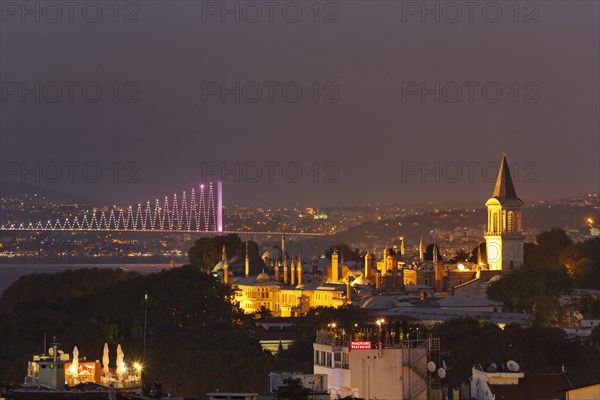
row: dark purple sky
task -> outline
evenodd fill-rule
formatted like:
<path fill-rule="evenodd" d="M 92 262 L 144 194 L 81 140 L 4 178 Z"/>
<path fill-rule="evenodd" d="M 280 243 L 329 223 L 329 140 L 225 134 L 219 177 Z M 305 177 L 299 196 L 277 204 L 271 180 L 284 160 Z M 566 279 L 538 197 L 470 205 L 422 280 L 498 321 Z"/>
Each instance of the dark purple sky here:
<path fill-rule="evenodd" d="M 209 163 L 233 169 L 240 162 L 239 176 L 227 175 L 225 203 L 263 202 L 279 205 L 312 205 L 443 200 L 485 202 L 494 186 L 484 175 L 486 163 L 498 163 L 505 148 L 519 195 L 525 200 L 559 197 L 599 190 L 599 2 L 595 1 L 541 1 L 520 3 L 518 16 L 513 1 L 479 2 L 470 21 L 469 9 L 457 2 L 345 1 L 317 3 L 319 23 L 315 23 L 314 1 L 281 2 L 273 6 L 272 23 L 268 7 L 257 1 L 263 15 L 252 22 L 257 10 L 245 2 L 145 1 L 122 3 L 116 16 L 112 1 L 98 1 L 83 9 L 84 2 L 74 9 L 71 23 L 68 8 L 61 6 L 62 18 L 53 24 L 56 12 L 41 2 L 1 2 L 1 149 L 3 181 L 36 183 L 33 174 L 23 178 L 13 168 L 31 168 L 40 162 L 39 185 L 107 201 L 143 202 L 198 185 Z M 240 102 L 210 90 L 233 87 L 240 81 Z M 222 8 L 241 7 L 239 23 Z M 62 178 L 52 184 L 56 163 L 61 165 Z M 439 20 L 420 11 L 439 8 Z M 94 165 L 102 170 L 102 177 L 93 183 Z M 95 18 L 97 4 L 103 13 L 97 23 L 87 22 Z M 458 17 L 449 3 L 460 5 L 462 16 Z M 302 98 L 293 104 L 297 86 L 302 90 Z M 256 166 L 261 165 L 262 176 L 255 184 Z M 103 92 L 93 104 L 96 84 Z M 138 183 L 123 183 L 129 173 Z M 74 174 L 70 182 L 67 163 L 71 163 Z M 302 13 L 297 23 L 291 22 L 299 9 Z M 263 97 L 253 103 L 259 86 Z M 292 183 L 299 167 L 303 177 Z M 115 184 L 115 162 L 121 171 Z M 56 86 L 63 88 L 55 104 Z M 423 167 L 435 171 L 421 177 Z M 75 87 L 70 103 L 68 85 Z M 269 180 L 269 163 L 276 174 Z M 82 167 L 87 163 L 88 177 L 83 176 Z M 127 16 L 138 23 L 122 23 Z M 497 88 L 503 91 L 493 103 Z M 27 15 L 24 4 L 35 11 Z M 493 179 L 493 165 L 486 174 Z M 88 87 L 87 100 L 81 89 Z M 503 14 L 493 23 L 499 9 Z M 281 169 L 287 163 L 287 176 Z"/>

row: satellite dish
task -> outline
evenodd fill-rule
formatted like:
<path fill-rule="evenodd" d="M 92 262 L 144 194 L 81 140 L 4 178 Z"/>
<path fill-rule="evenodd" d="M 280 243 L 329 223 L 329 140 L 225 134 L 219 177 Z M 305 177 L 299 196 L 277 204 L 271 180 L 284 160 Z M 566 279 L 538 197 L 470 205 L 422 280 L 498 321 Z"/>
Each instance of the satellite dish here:
<path fill-rule="evenodd" d="M 446 370 L 444 368 L 440 368 L 438 371 L 438 375 L 440 379 L 444 379 L 446 376 Z"/>
<path fill-rule="evenodd" d="M 436 364 L 432 361 L 429 361 L 427 365 L 427 368 L 429 372 L 435 372 L 436 368 Z"/>
<path fill-rule="evenodd" d="M 518 372 L 519 370 L 519 365 L 516 361 L 510 360 L 507 363 L 507 367 L 509 371 L 514 372 Z"/>
<path fill-rule="evenodd" d="M 444 359 L 443 361 L 442 359 L 442 368 L 446 370 L 448 369 L 446 364 Z"/>
<path fill-rule="evenodd" d="M 53 356 L 54 355 L 54 351 L 52 347 L 50 347 L 48 352 L 50 356 Z"/>
<path fill-rule="evenodd" d="M 487 371 L 488 372 L 497 372 L 497 365 L 494 363 L 492 363 L 488 366 Z"/>
<path fill-rule="evenodd" d="M 62 350 L 58 350 L 58 354 L 60 355 L 64 354 L 64 351 Z"/>

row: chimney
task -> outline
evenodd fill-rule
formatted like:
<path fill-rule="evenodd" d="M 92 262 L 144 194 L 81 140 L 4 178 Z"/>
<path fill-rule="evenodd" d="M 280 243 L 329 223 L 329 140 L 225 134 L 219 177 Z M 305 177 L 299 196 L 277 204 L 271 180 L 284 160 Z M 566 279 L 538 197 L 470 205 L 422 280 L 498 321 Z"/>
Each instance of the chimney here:
<path fill-rule="evenodd" d="M 346 297 L 348 302 L 350 303 L 352 300 L 352 289 L 350 281 L 350 279 L 347 279 L 346 284 Z"/>
<path fill-rule="evenodd" d="M 367 253 L 365 256 L 365 269 L 364 274 L 365 278 L 369 278 L 371 277 L 372 261 L 372 256 L 367 251 Z"/>

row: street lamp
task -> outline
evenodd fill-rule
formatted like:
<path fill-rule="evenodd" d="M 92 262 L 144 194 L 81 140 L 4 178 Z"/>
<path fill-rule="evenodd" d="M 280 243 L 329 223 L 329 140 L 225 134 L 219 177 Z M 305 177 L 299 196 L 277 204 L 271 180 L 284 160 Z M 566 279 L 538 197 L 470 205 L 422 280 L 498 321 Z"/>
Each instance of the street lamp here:
<path fill-rule="evenodd" d="M 145 359 L 146 345 L 147 325 L 147 314 L 148 294 L 146 290 L 144 297 L 144 324 L 143 345 L 143 355 L 142 357 L 144 361 Z"/>

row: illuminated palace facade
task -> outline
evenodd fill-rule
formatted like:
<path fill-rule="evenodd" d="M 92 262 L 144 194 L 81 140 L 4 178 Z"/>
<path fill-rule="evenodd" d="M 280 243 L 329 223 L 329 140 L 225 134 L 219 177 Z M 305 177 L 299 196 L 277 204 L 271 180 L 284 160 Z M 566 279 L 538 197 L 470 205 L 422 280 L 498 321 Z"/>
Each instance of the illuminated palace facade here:
<path fill-rule="evenodd" d="M 400 237 L 400 248 L 384 249 L 381 260 L 375 261 L 372 255 L 367 253 L 362 264 L 340 262 L 337 251 L 332 252 L 331 260 L 312 258 L 312 264 L 303 266 L 300 259 L 290 259 L 285 252 L 285 234 L 282 234 L 281 248 L 275 248 L 265 252 L 254 266 L 255 274 L 251 274 L 250 257 L 246 247 L 243 271 L 238 261 L 238 275 L 233 274 L 224 248 L 222 258 L 213 271 L 233 288 L 234 300 L 245 313 L 255 313 L 264 308 L 270 311 L 273 316 L 303 316 L 310 308 L 319 306 L 338 307 L 348 304 L 366 307 L 365 304 L 377 302 L 378 295 L 391 294 L 405 294 L 416 299 L 431 296 L 444 296 L 452 293 L 461 294 L 485 294 L 485 288 L 500 275 L 522 265 L 524 260 L 521 209 L 523 201 L 517 197 L 506 158 L 503 157 L 492 196 L 486 203 L 488 214 L 488 222 L 485 234 L 485 244 L 478 247 L 476 262 L 445 263 L 438 259 L 438 244 L 433 244 L 432 259 L 425 260 L 425 247 L 421 238 L 418 254 L 407 258 L 404 248 L 404 238 Z M 262 271 L 256 275 L 258 263 Z"/>
<path fill-rule="evenodd" d="M 285 254 L 285 234 L 283 234 L 281 250 L 277 249 L 263 254 L 263 261 L 267 265 L 272 264 L 274 276 L 271 276 L 264 270 L 254 277 L 250 273 L 250 259 L 247 247 L 244 262 L 244 276 L 236 280 L 229 271 L 229 264 L 224 247 L 221 264 L 224 283 L 231 284 L 234 294 L 234 300 L 245 313 L 255 313 L 264 308 L 270 311 L 273 316 L 287 317 L 305 315 L 310 308 L 322 306 L 338 307 L 351 302 L 351 286 L 347 283 L 322 279 L 322 275 L 319 271 L 316 258 L 314 259 L 310 270 L 303 267 L 300 259 L 289 259 Z M 275 250 L 279 250 L 281 262 L 276 258 L 270 262 L 269 258 Z"/>

